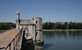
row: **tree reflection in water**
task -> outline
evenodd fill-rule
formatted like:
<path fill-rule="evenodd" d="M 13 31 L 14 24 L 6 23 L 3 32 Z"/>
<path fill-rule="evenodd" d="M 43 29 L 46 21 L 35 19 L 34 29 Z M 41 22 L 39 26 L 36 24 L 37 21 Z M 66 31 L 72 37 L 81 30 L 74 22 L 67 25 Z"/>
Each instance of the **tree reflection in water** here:
<path fill-rule="evenodd" d="M 82 50 L 82 31 L 43 31 L 44 41 L 44 50 Z"/>
<path fill-rule="evenodd" d="M 53 37 L 56 38 L 54 37 L 59 38 L 61 38 L 63 36 L 65 38 L 70 38 L 68 37 L 73 38 L 77 38 L 82 37 L 82 30 L 81 32 L 79 31 L 43 31 L 44 38 L 45 37 L 48 39 L 52 39 Z"/>

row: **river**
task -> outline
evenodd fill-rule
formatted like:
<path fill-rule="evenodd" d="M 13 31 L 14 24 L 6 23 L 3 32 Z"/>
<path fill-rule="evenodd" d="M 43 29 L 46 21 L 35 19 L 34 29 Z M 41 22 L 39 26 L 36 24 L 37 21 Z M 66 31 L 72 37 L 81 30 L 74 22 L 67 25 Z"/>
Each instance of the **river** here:
<path fill-rule="evenodd" d="M 44 41 L 44 50 L 82 50 L 82 31 L 43 31 Z"/>

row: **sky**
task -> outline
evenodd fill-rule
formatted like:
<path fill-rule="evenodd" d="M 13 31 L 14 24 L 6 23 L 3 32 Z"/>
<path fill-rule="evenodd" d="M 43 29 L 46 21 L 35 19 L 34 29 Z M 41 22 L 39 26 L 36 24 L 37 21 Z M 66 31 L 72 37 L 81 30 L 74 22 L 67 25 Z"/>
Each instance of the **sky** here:
<path fill-rule="evenodd" d="M 15 22 L 16 20 L 16 11 L 19 10 L 20 12 L 20 18 L 23 19 L 30 19 L 34 17 L 41 17 L 43 20 L 43 22 L 50 22 L 48 21 L 55 22 L 71 22 L 69 21 L 78 22 L 82 22 L 82 0 L 0 0 L 0 22 Z"/>

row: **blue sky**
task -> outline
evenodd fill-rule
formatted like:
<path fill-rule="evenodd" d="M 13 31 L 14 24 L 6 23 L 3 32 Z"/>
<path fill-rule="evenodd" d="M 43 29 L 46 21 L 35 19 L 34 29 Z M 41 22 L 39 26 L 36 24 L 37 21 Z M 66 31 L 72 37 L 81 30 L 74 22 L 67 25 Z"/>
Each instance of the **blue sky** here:
<path fill-rule="evenodd" d="M 0 0 L 0 21 L 11 22 L 15 22 L 16 18 L 16 11 L 19 10 L 20 10 L 21 15 L 21 19 L 31 19 L 33 17 L 42 17 L 43 18 L 43 22 L 49 21 L 56 22 L 63 22 L 67 21 L 70 22 L 68 21 L 78 22 L 82 22 L 82 0 Z"/>

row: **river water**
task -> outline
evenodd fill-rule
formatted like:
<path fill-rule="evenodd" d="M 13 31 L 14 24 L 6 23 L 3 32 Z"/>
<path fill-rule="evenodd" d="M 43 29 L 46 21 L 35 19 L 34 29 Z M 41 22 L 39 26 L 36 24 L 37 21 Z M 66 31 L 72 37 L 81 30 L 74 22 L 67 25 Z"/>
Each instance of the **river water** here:
<path fill-rule="evenodd" d="M 44 50 L 82 50 L 82 31 L 45 31 L 43 32 L 44 40 Z"/>

